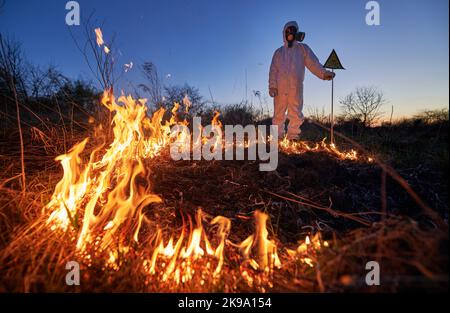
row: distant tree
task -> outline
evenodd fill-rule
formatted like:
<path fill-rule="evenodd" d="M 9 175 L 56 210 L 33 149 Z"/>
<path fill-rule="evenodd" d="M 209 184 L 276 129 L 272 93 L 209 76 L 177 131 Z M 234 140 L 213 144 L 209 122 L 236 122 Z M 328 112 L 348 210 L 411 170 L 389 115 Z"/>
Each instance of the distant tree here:
<path fill-rule="evenodd" d="M 425 110 L 424 110 L 418 114 L 414 115 L 412 119 L 418 121 L 419 120 L 423 122 L 425 124 L 432 124 L 437 123 L 448 122 L 449 120 L 449 109 L 447 108 L 441 108 L 443 109 Z"/>
<path fill-rule="evenodd" d="M 244 101 L 238 104 L 234 104 L 223 106 L 220 110 L 220 119 L 223 124 L 238 125 L 244 125 L 253 124 L 259 120 L 262 115 L 260 111 L 254 109 L 251 105 Z"/>
<path fill-rule="evenodd" d="M 23 66 L 23 60 L 20 45 L 3 38 L 0 33 L 0 71 L 1 79 L 3 82 L 2 86 L 5 86 L 7 90 L 11 93 L 15 106 L 18 131 L 19 133 L 21 164 L 21 185 L 23 194 L 26 190 L 26 178 L 25 171 L 24 148 L 23 134 L 21 125 L 20 106 L 21 98 L 19 93 L 21 90 L 26 98 L 26 90 L 24 81 Z M 4 101 L 7 103 L 10 101 Z"/>
<path fill-rule="evenodd" d="M 0 91 L 8 96 L 12 97 L 13 93 L 16 92 L 18 97 L 22 99 L 27 97 L 27 90 L 26 86 L 27 76 L 27 67 L 20 43 L 9 38 L 3 37 L 0 33 L 0 44 L 2 48 L 0 52 Z"/>
<path fill-rule="evenodd" d="M 162 104 L 166 109 L 172 108 L 175 102 L 182 104 L 186 95 L 189 100 L 191 104 L 189 111 L 192 114 L 201 113 L 205 106 L 206 102 L 200 94 L 198 88 L 191 86 L 186 83 L 182 86 L 164 86 L 164 100 Z"/>
<path fill-rule="evenodd" d="M 65 76 L 54 66 L 50 66 L 44 70 L 39 67 L 29 64 L 29 72 L 30 76 L 27 83 L 29 91 L 30 96 L 34 98 L 46 97 L 50 97 L 58 92 L 59 89 L 64 85 L 71 81 Z"/>
<path fill-rule="evenodd" d="M 386 101 L 382 92 L 373 87 L 357 87 L 355 90 L 340 100 L 341 106 L 343 110 L 343 116 L 349 120 L 359 120 L 364 127 L 370 127 L 384 114 L 380 110 Z"/>
<path fill-rule="evenodd" d="M 68 79 L 54 94 L 54 97 L 60 99 L 72 110 L 74 105 L 77 108 L 82 111 L 92 113 L 99 106 L 98 101 L 100 97 L 100 92 L 89 83 L 82 80 L 69 81 Z"/>

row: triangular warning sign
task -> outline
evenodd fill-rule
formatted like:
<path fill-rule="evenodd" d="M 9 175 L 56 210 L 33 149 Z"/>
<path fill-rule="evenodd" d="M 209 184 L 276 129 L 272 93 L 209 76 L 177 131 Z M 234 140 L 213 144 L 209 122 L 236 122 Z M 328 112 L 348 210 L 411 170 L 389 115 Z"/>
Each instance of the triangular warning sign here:
<path fill-rule="evenodd" d="M 324 65 L 325 68 L 334 69 L 345 69 L 342 65 L 334 49 L 333 49 L 330 55 L 326 61 Z"/>

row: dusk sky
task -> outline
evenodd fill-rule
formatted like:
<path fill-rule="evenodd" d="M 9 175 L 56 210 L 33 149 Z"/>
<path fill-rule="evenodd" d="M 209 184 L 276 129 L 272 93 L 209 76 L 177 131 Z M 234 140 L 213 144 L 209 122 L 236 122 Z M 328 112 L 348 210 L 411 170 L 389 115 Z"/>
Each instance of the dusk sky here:
<path fill-rule="evenodd" d="M 282 27 L 288 20 L 296 20 L 306 35 L 305 41 L 323 63 L 334 48 L 346 70 L 337 71 L 335 82 L 335 102 L 359 86 L 374 86 L 382 90 L 389 101 L 382 111 L 389 113 L 392 104 L 395 116 L 416 114 L 419 110 L 449 107 L 449 41 L 449 0 L 379 0 L 381 26 L 369 26 L 365 24 L 366 1 L 359 0 L 339 1 L 266 1 L 234 0 L 136 1 L 79 0 L 82 22 L 93 12 L 98 26 L 102 26 L 105 42 L 115 34 L 118 64 L 152 62 L 156 65 L 166 84 L 174 85 L 188 83 L 199 88 L 206 100 L 211 100 L 209 88 L 215 101 L 221 104 L 237 103 L 245 99 L 245 72 L 247 72 L 248 100 L 259 106 L 259 102 L 251 96 L 253 90 L 260 90 L 272 110 L 272 98 L 268 97 L 268 72 L 273 53 L 282 43 Z M 46 1 L 0 0 L 4 4 L 0 11 L 0 31 L 22 43 L 26 56 L 33 63 L 43 65 L 54 64 L 68 77 L 94 80 L 65 23 L 66 1 Z M 329 111 L 331 83 L 320 80 L 308 72 L 305 81 L 305 112 L 314 107 Z M 124 75 L 120 85 L 137 84 L 141 81 L 138 69 L 135 67 Z M 75 36 L 82 39 L 82 26 L 69 26 Z"/>

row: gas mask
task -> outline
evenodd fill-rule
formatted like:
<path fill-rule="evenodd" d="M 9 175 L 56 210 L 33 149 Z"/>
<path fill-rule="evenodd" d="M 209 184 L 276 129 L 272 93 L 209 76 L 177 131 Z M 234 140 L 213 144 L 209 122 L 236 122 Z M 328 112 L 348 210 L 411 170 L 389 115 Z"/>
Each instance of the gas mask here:
<path fill-rule="evenodd" d="M 296 27 L 295 26 L 291 26 L 287 28 L 285 32 L 285 37 L 288 43 L 288 48 L 292 47 L 293 43 L 295 40 L 301 42 L 303 41 L 305 37 L 305 33 L 303 32 L 298 32 Z"/>
<path fill-rule="evenodd" d="M 295 38 L 297 41 L 302 42 L 304 40 L 305 36 L 305 32 L 297 32 Z"/>

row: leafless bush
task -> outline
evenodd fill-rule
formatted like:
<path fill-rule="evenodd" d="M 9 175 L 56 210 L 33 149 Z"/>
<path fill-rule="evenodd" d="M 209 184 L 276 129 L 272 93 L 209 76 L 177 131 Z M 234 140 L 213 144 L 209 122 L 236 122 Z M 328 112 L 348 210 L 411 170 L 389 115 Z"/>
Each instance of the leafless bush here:
<path fill-rule="evenodd" d="M 201 113 L 204 108 L 206 103 L 200 93 L 199 89 L 186 83 L 181 86 L 176 85 L 174 86 L 164 86 L 164 97 L 163 106 L 168 109 L 172 108 L 172 107 L 175 102 L 179 103 L 183 103 L 183 99 L 186 97 L 188 98 L 191 104 L 189 111 L 192 115 L 193 114 Z"/>
<path fill-rule="evenodd" d="M 344 117 L 347 119 L 356 119 L 362 122 L 365 127 L 370 127 L 384 114 L 380 110 L 386 101 L 382 92 L 373 87 L 357 87 L 355 90 L 340 100 L 341 106 L 344 112 Z"/>
<path fill-rule="evenodd" d="M 424 110 L 414 116 L 413 117 L 414 120 L 420 120 L 425 124 L 433 124 L 437 123 L 448 122 L 449 120 L 449 112 L 448 108 L 441 108 L 443 109 L 428 110 Z"/>

